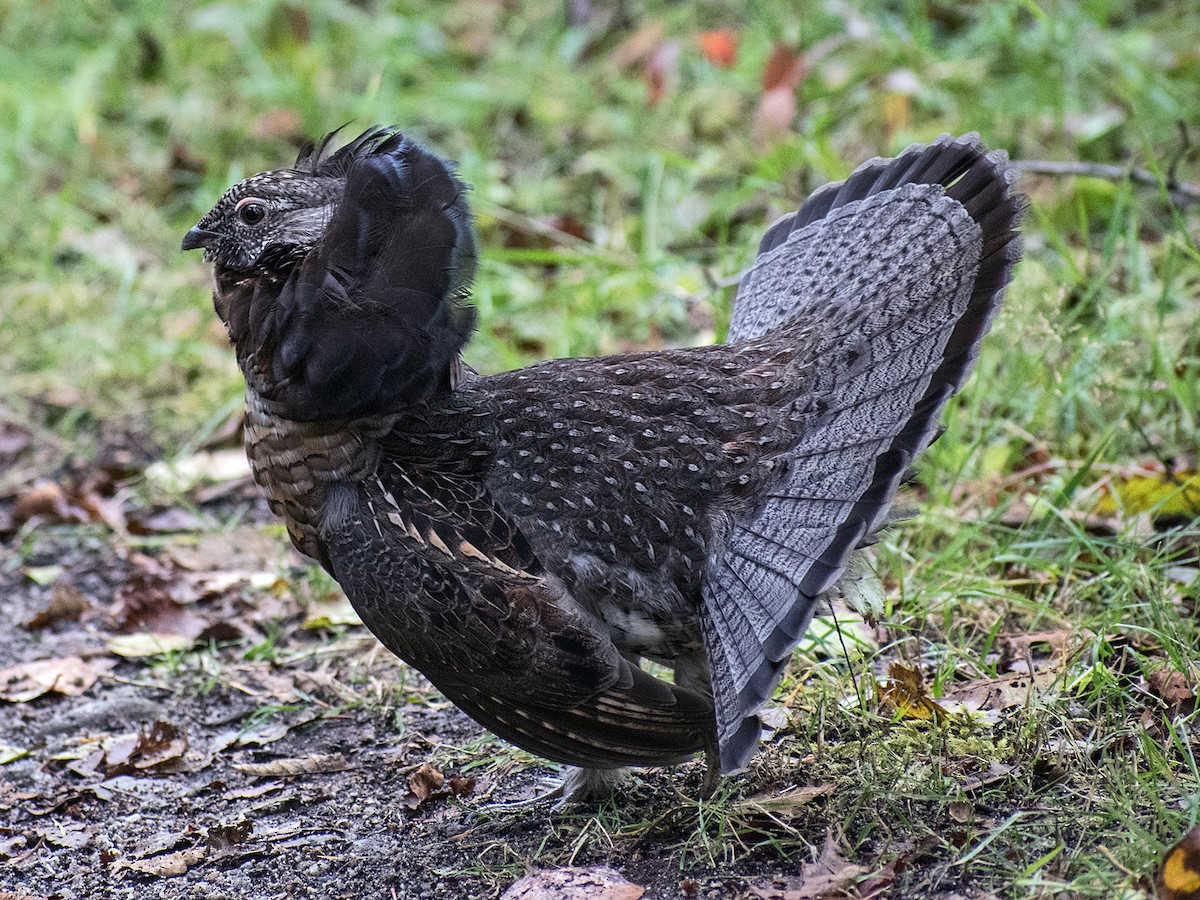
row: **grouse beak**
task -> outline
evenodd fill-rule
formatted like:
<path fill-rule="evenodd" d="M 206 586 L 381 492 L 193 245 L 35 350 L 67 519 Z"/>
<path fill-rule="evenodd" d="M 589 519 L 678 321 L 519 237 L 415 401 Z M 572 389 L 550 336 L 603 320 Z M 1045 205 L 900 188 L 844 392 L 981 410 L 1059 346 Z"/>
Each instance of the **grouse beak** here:
<path fill-rule="evenodd" d="M 219 237 L 218 233 L 194 225 L 186 234 L 183 239 L 181 246 L 181 251 L 186 251 L 204 248 L 208 248 L 215 239 Z"/>

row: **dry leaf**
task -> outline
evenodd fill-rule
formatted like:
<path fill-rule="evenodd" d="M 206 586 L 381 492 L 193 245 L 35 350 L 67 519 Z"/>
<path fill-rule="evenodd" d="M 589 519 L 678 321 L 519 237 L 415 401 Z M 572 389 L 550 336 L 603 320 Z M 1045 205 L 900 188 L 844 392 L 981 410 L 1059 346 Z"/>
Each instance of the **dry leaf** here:
<path fill-rule="evenodd" d="M 31 751 L 23 748 L 8 744 L 0 739 L 0 765 L 4 765 L 25 757 L 29 755 Z"/>
<path fill-rule="evenodd" d="M 986 770 L 978 774 L 969 774 L 961 776 L 957 779 L 957 784 L 960 790 L 965 793 L 972 793 L 1006 780 L 1010 777 L 1014 767 L 1011 765 L 990 760 Z"/>
<path fill-rule="evenodd" d="M 781 43 L 776 43 L 771 55 L 764 65 L 762 76 L 762 88 L 765 94 L 775 90 L 784 89 L 794 92 L 803 81 L 806 74 L 806 66 L 803 56 L 793 49 Z"/>
<path fill-rule="evenodd" d="M 169 493 L 183 493 L 201 483 L 217 483 L 240 480 L 250 476 L 249 463 L 245 451 L 239 448 L 213 451 L 202 451 L 187 457 L 182 457 L 169 461 L 156 462 L 145 470 L 145 476 L 151 484 Z"/>
<path fill-rule="evenodd" d="M 52 898 L 41 895 L 34 895 L 21 892 L 12 892 L 4 890 L 0 890 L 0 900 L 52 900 Z M 14 846 L 23 846 L 25 842 L 24 836 L 20 835 L 16 835 L 11 840 Z M 4 842 L 0 842 L 0 857 L 8 855 L 5 851 Z M 21 844 L 17 844 L 18 840 Z"/>
<path fill-rule="evenodd" d="M 240 799 L 252 799 L 284 789 L 284 782 L 264 782 L 249 787 L 228 791 L 222 795 L 222 799 L 228 801 Z"/>
<path fill-rule="evenodd" d="M 698 42 L 707 60 L 712 64 L 720 68 L 730 68 L 736 63 L 739 45 L 738 34 L 732 29 L 725 28 L 701 32 L 698 36 Z"/>
<path fill-rule="evenodd" d="M 134 553 L 129 558 L 136 568 L 117 589 L 111 613 L 118 629 L 124 633 L 144 631 L 185 635 L 194 639 L 208 626 L 205 620 L 187 608 L 179 599 L 188 597 L 190 585 L 173 566 L 143 554 Z"/>
<path fill-rule="evenodd" d="M 236 822 L 214 825 L 208 829 L 206 840 L 207 846 L 217 851 L 222 851 L 248 840 L 253 831 L 253 821 L 248 817 L 244 817 Z"/>
<path fill-rule="evenodd" d="M 415 809 L 431 799 L 436 799 L 445 795 L 442 790 L 445 780 L 443 774 L 426 761 L 420 765 L 408 778 L 410 791 L 404 802 L 411 809 Z"/>
<path fill-rule="evenodd" d="M 347 598 L 339 593 L 334 595 L 330 598 L 310 603 L 307 607 L 303 627 L 307 629 L 322 629 L 345 625 L 361 625 L 362 621 Z"/>
<path fill-rule="evenodd" d="M 1197 687 L 1196 680 L 1168 666 L 1164 666 L 1151 674 L 1146 681 L 1152 692 L 1172 707 L 1178 710 L 1186 705 L 1195 706 Z"/>
<path fill-rule="evenodd" d="M 76 655 L 62 658 L 25 663 L 0 670 L 0 700 L 12 702 L 27 702 L 52 691 L 69 696 L 77 696 L 89 689 L 103 672 L 108 672 L 115 664 L 109 660 L 93 660 L 88 663 Z"/>
<path fill-rule="evenodd" d="M 827 834 L 820 856 L 817 860 L 804 866 L 800 875 L 775 878 L 770 884 L 750 885 L 751 894 L 764 900 L 818 900 L 822 898 L 845 897 L 847 887 L 859 877 L 867 872 L 866 868 L 851 863 L 839 854 L 831 835 Z"/>
<path fill-rule="evenodd" d="M 808 814 L 808 806 L 814 800 L 834 792 L 835 786 L 830 783 L 791 788 L 780 793 L 769 793 L 745 798 L 737 803 L 738 808 L 758 810 L 777 814 L 798 816 Z"/>
<path fill-rule="evenodd" d="M 106 643 L 110 652 L 126 658 L 143 658 L 191 648 L 195 642 L 195 638 L 178 634 L 146 632 L 138 634 L 119 635 L 112 638 Z"/>
<path fill-rule="evenodd" d="M 994 678 L 984 678 L 961 682 L 951 682 L 943 684 L 943 695 L 940 701 L 943 712 L 958 711 L 956 707 L 966 711 L 983 711 L 1000 712 L 1007 709 L 1029 705 L 1051 689 L 1059 674 L 1059 667 L 1042 669 L 1031 675 L 1025 672 L 1016 672 Z"/>
<path fill-rule="evenodd" d="M 645 888 L 629 881 L 614 869 L 607 867 L 569 867 L 538 872 L 526 876 L 515 883 L 502 895 L 501 900 L 638 900 L 645 894 Z"/>
<path fill-rule="evenodd" d="M 139 737 L 129 760 L 136 769 L 146 769 L 155 768 L 178 761 L 186 752 L 188 745 L 186 733 L 170 723 L 163 721 L 155 721 L 148 731 L 139 731 Z"/>
<path fill-rule="evenodd" d="M 345 757 L 339 753 L 332 754 L 318 754 L 308 757 L 279 759 L 264 763 L 232 764 L 235 770 L 254 777 L 290 777 L 304 775 L 338 772 L 347 769 Z"/>
<path fill-rule="evenodd" d="M 60 621 L 77 621 L 92 605 L 92 601 L 75 586 L 67 582 L 61 581 L 55 583 L 45 608 L 26 621 L 26 627 L 32 630 L 41 629 Z"/>
<path fill-rule="evenodd" d="M 929 694 L 919 669 L 908 667 L 898 662 L 893 662 L 889 667 L 889 679 L 887 683 L 877 686 L 878 697 L 881 703 L 889 705 L 902 717 L 926 721 L 931 720 L 941 721 L 948 713 Z"/>
<path fill-rule="evenodd" d="M 39 480 L 19 494 L 12 515 L 14 524 L 20 525 L 32 519 L 54 523 L 78 523 L 86 520 L 80 511 L 72 509 L 62 488 L 56 483 Z"/>
<path fill-rule="evenodd" d="M 763 93 L 754 115 L 753 132 L 760 147 L 766 148 L 785 139 L 791 132 L 793 123 L 798 111 L 796 92 L 805 77 L 807 68 L 803 57 L 793 49 L 778 42 L 764 65 L 762 76 Z"/>
<path fill-rule="evenodd" d="M 1023 633 L 1003 633 L 997 636 L 997 642 L 1003 662 L 1007 666 L 1016 660 L 1021 660 L 1048 655 L 1042 650 L 1043 646 L 1047 648 L 1051 657 L 1058 657 L 1065 662 L 1095 640 L 1095 633 L 1087 629 L 1077 630 L 1059 630 Z"/>
<path fill-rule="evenodd" d="M 24 575 L 36 584 L 44 587 L 55 583 L 61 576 L 64 570 L 61 565 L 53 565 L 24 567 L 22 571 Z"/>
<path fill-rule="evenodd" d="M 1156 887 L 1159 900 L 1200 900 L 1200 826 L 1194 826 L 1185 836 L 1164 855 L 1163 861 L 1156 877 Z"/>
<path fill-rule="evenodd" d="M 193 866 L 204 859 L 207 854 L 207 848 L 200 846 L 145 859 L 128 861 L 118 860 L 114 863 L 111 870 L 114 874 L 124 869 L 128 869 L 137 873 L 153 877 L 176 877 L 184 874 Z"/>

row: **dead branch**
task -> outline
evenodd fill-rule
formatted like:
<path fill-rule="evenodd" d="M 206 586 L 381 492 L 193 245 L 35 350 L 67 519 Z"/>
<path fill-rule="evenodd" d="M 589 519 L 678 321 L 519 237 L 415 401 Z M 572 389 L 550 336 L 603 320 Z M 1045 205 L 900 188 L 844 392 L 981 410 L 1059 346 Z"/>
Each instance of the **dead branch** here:
<path fill-rule="evenodd" d="M 1172 200 L 1181 205 L 1200 203 L 1200 185 L 1163 179 L 1147 169 L 1111 164 L 1091 163 L 1076 161 L 1013 160 L 1011 166 L 1022 173 L 1053 176 L 1084 176 L 1116 181 L 1127 179 L 1136 184 L 1151 187 L 1165 187 Z"/>

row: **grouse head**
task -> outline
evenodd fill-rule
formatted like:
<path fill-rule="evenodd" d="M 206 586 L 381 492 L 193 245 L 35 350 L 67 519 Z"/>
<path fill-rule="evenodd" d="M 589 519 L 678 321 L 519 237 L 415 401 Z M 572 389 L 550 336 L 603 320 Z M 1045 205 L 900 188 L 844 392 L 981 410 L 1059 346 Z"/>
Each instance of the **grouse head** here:
<path fill-rule="evenodd" d="M 184 236 L 182 250 L 204 249 L 204 258 L 223 270 L 244 274 L 289 272 L 314 248 L 324 233 L 345 187 L 345 179 L 319 176 L 297 169 L 286 169 L 258 174 L 240 182 L 225 192 L 216 205 Z"/>
<path fill-rule="evenodd" d="M 464 189 L 448 163 L 393 129 L 376 128 L 329 152 L 336 132 L 303 150 L 293 168 L 258 174 L 233 185 L 183 239 L 183 250 L 203 248 L 215 271 L 214 302 L 236 348 L 247 381 L 280 415 L 299 420 L 344 418 L 405 411 L 423 400 L 437 387 L 448 383 L 457 355 L 473 329 L 474 312 L 465 302 L 475 265 L 475 241 Z"/>

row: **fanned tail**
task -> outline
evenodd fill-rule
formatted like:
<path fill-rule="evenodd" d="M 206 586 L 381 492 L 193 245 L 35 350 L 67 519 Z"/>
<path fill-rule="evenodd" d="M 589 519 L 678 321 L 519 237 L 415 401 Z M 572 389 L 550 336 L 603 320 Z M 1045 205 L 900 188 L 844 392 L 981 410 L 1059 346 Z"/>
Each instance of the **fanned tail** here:
<path fill-rule="evenodd" d="M 726 548 L 710 564 L 704 589 L 704 631 L 713 684 L 722 770 L 741 769 L 757 744 L 760 731 L 757 711 L 774 690 L 792 650 L 811 621 L 815 600 L 842 577 L 849 555 L 883 524 L 892 498 L 910 463 L 934 439 L 942 407 L 967 378 L 1021 251 L 1016 231 L 1024 201 L 1011 189 L 1015 176 L 1003 151 L 989 152 L 974 134 L 955 139 L 947 135 L 926 146 L 912 146 L 895 159 L 868 161 L 844 182 L 820 189 L 793 215 L 772 226 L 761 243 L 759 261 L 741 284 L 730 329 L 730 341 L 783 340 L 795 334 L 810 365 L 818 367 L 817 389 L 791 412 L 797 435 L 781 484 L 764 505 L 734 525 Z"/>

